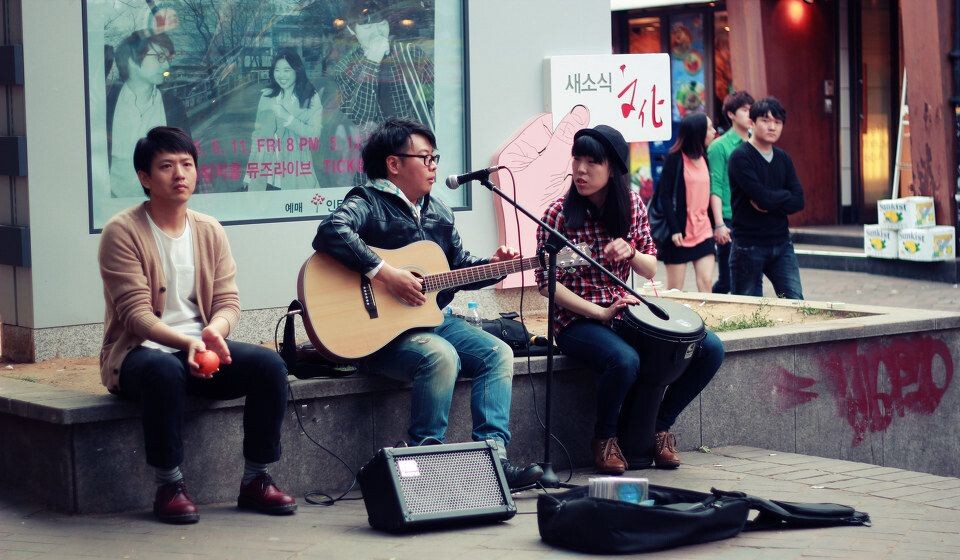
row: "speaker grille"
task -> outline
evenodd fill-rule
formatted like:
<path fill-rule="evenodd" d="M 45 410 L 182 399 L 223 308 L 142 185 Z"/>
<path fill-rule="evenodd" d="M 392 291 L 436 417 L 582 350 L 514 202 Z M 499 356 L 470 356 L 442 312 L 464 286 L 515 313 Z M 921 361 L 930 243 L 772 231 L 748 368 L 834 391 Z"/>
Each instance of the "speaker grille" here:
<path fill-rule="evenodd" d="M 395 457 L 393 467 L 397 474 L 408 514 L 414 516 L 443 512 L 502 507 L 506 504 L 490 451 L 481 449 L 451 453 L 438 453 Z M 414 465 L 403 461 L 416 461 Z"/>

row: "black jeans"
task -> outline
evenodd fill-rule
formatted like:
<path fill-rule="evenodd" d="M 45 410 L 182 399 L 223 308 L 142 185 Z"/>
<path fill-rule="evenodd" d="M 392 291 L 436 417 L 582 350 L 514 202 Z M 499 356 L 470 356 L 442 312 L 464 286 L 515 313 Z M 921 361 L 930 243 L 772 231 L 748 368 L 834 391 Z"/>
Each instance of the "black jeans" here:
<path fill-rule="evenodd" d="M 598 373 L 596 437 L 605 438 L 616 436 L 621 408 L 632 386 L 637 382 L 642 358 L 634 348 L 610 328 L 594 320 L 576 320 L 557 335 L 557 346 L 566 354 L 582 361 Z M 680 414 L 708 384 L 722 364 L 724 353 L 722 342 L 712 331 L 707 331 L 702 346 L 683 374 L 669 386 L 658 411 L 655 427 L 656 431 L 668 431 Z"/>
<path fill-rule="evenodd" d="M 190 374 L 185 352 L 169 353 L 141 346 L 131 351 L 124 360 L 120 372 L 120 395 L 142 403 L 142 419 L 147 463 L 155 468 L 168 469 L 181 465 L 183 460 L 182 429 L 186 395 L 195 395 L 212 399 L 225 400 L 246 396 L 243 421 L 243 457 L 258 463 L 275 463 L 281 455 L 280 434 L 288 395 L 286 366 L 277 353 L 256 345 L 227 341 L 232 360 L 231 365 L 221 365 L 219 372 L 209 379 L 200 379 Z"/>
<path fill-rule="evenodd" d="M 727 243 L 722 245 L 717 243 L 716 248 L 716 258 L 718 266 L 718 278 L 712 288 L 712 293 L 720 293 L 725 294 L 731 292 L 731 275 L 729 263 L 732 240 Z M 724 219 L 724 223 L 727 227 L 729 231 L 732 231 L 732 219 Z"/>

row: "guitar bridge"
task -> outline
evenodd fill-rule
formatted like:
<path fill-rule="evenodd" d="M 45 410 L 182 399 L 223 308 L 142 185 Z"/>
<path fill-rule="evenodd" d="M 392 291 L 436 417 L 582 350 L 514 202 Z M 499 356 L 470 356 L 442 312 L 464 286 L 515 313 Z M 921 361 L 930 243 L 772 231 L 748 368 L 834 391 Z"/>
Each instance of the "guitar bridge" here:
<path fill-rule="evenodd" d="M 360 274 L 360 291 L 364 307 L 371 319 L 375 319 L 378 318 L 378 312 L 374 294 L 371 281 L 367 276 Z"/>

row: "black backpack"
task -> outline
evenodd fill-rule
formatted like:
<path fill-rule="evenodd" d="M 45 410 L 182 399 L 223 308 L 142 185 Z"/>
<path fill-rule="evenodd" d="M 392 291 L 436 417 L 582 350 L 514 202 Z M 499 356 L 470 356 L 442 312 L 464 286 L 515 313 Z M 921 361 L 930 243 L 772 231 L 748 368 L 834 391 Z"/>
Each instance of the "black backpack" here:
<path fill-rule="evenodd" d="M 835 504 L 783 502 L 755 497 L 739 492 L 729 492 L 712 489 L 711 494 L 669 487 L 650 485 L 648 497 L 654 500 L 654 506 L 644 506 L 620 501 L 589 497 L 586 485 L 563 493 L 539 495 L 537 506 L 538 524 L 541 538 L 551 545 L 587 553 L 632 553 L 653 551 L 729 538 L 745 530 L 760 530 L 847 525 L 870 525 L 869 515 L 844 505 Z M 760 511 L 755 519 L 747 520 L 751 510 Z"/>
<path fill-rule="evenodd" d="M 483 319 L 482 324 L 483 330 L 501 339 L 511 347 L 516 357 L 533 356 L 541 356 L 547 354 L 546 338 L 534 336 L 528 331 L 523 323 L 518 320 L 519 315 L 515 312 L 500 312 L 500 318 L 491 320 Z M 555 347 L 555 354 L 559 352 Z"/>

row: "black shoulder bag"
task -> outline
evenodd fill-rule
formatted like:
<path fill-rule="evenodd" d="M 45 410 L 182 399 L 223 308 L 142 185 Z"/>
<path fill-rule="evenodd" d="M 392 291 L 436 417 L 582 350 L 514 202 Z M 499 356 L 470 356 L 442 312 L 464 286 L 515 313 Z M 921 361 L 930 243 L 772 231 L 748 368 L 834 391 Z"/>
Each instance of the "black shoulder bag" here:
<path fill-rule="evenodd" d="M 648 209 L 648 220 L 650 227 L 651 236 L 655 242 L 661 243 L 669 239 L 671 235 L 668 222 L 666 219 L 662 205 L 661 196 L 655 192 L 652 203 Z M 670 211 L 675 213 L 677 204 L 677 191 L 683 167 L 682 160 L 677 165 L 677 169 L 674 180 L 672 203 Z"/>

